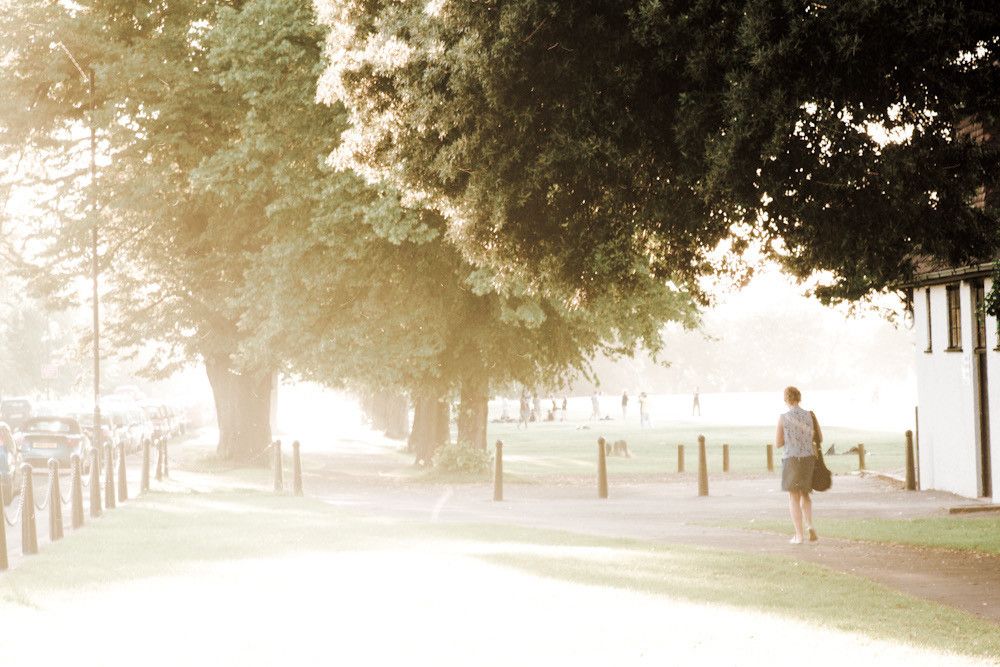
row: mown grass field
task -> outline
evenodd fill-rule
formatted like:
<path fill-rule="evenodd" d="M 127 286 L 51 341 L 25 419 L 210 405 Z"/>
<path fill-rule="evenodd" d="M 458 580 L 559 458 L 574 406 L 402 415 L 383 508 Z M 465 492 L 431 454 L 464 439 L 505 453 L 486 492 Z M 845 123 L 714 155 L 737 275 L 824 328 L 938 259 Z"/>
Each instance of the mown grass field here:
<path fill-rule="evenodd" d="M 766 474 L 766 444 L 774 442 L 775 428 L 768 426 L 736 426 L 707 422 L 697 424 L 688 422 L 642 429 L 636 424 L 613 421 L 532 422 L 527 429 L 519 429 L 513 424 L 490 423 L 488 432 L 491 443 L 503 440 L 505 471 L 516 479 L 543 475 L 564 476 L 596 474 L 597 440 L 600 435 L 611 441 L 622 439 L 628 443 L 632 458 L 608 457 L 608 475 L 647 475 L 677 473 L 677 445 L 685 445 L 685 469 L 690 473 L 697 471 L 697 437 L 705 435 L 709 473 L 722 474 L 722 444 L 730 444 L 730 469 L 733 474 Z M 837 452 L 845 452 L 859 443 L 866 445 L 866 469 L 889 472 L 902 472 L 904 464 L 904 435 L 900 434 L 828 426 L 824 431 L 824 450 L 834 444 Z M 836 473 L 845 473 L 859 468 L 856 454 L 839 454 L 826 457 L 827 465 Z M 775 475 L 780 472 L 782 450 L 775 450 Z"/>
<path fill-rule="evenodd" d="M 982 658 L 1000 658 L 1000 636 L 993 625 L 965 613 L 903 595 L 861 579 L 790 559 L 496 525 L 432 523 L 350 513 L 315 499 L 278 497 L 259 491 L 237 490 L 225 484 L 195 492 L 153 493 L 97 520 L 0 577 L 0 612 L 9 631 L 25 633 L 10 654 L 16 661 L 40 650 L 29 641 L 58 634 L 68 657 L 90 632 L 81 617 L 114 620 L 116 640 L 101 651 L 99 665 L 124 665 L 146 652 L 146 664 L 169 664 L 191 650 L 220 664 L 268 665 L 286 649 L 300 656 L 369 660 L 387 648 L 368 644 L 383 636 L 404 637 L 437 624 L 441 617 L 423 620 L 430 605 L 449 622 L 449 640 L 429 644 L 446 665 L 492 645 L 496 623 L 519 642 L 505 642 L 500 651 L 531 657 L 563 649 L 570 636 L 582 651 L 591 645 L 588 632 L 580 635 L 575 626 L 601 616 L 644 628 L 634 617 L 635 593 L 654 596 L 645 614 L 679 614 L 661 633 L 643 637 L 650 651 L 699 651 L 683 642 L 693 628 L 683 626 L 684 614 L 724 619 L 720 626 L 754 644 L 777 623 L 801 623 L 832 632 L 826 639 L 857 646 L 856 635 L 905 646 L 923 647 Z M 534 635 L 533 607 L 550 604 L 564 623 Z M 558 597 L 532 602 L 538 591 L 548 589 L 557 583 Z M 629 656 L 629 648 L 597 639 L 611 652 Z M 154 653 L 148 653 L 150 639 L 159 636 Z M 58 658 L 62 649 L 50 646 L 49 653 Z"/>
<path fill-rule="evenodd" d="M 823 536 L 862 541 L 968 551 L 991 554 L 1000 554 L 1000 515 L 993 514 L 981 516 L 966 515 L 904 519 L 835 519 L 823 518 L 817 521 L 817 526 Z M 780 533 L 787 533 L 787 521 L 757 521 L 748 524 L 728 523 L 724 525 Z"/>

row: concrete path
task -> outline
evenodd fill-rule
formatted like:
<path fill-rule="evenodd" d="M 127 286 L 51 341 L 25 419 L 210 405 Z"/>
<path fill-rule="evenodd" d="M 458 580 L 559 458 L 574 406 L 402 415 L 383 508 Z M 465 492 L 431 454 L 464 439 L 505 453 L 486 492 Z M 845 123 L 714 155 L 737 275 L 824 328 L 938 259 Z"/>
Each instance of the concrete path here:
<path fill-rule="evenodd" d="M 406 458 L 398 454 L 399 443 L 363 438 L 305 450 L 307 492 L 332 504 L 365 512 L 450 522 L 489 522 L 794 557 L 864 577 L 914 596 L 950 605 L 1000 624 L 1000 556 L 822 538 L 814 545 L 787 544 L 792 529 L 787 517 L 787 495 L 781 491 L 778 477 L 711 481 L 709 498 L 699 498 L 694 477 L 665 483 L 616 483 L 612 480 L 609 500 L 596 499 L 596 484 L 583 480 L 561 484 L 506 484 L 503 503 L 493 502 L 491 484 L 432 484 L 413 481 Z M 943 492 L 905 492 L 880 479 L 836 476 L 833 490 L 815 496 L 815 521 L 821 533 L 823 518 L 908 518 L 947 515 L 947 508 L 969 501 Z M 714 526 L 722 521 L 780 520 L 789 522 L 789 535 Z"/>

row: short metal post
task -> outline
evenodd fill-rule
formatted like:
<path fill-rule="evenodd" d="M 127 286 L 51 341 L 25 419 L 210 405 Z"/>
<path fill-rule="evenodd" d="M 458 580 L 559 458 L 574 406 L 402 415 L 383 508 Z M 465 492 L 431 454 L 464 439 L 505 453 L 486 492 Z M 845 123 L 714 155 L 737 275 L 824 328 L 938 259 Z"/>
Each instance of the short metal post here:
<path fill-rule="evenodd" d="M 126 453 L 125 444 L 121 443 L 118 447 L 119 451 L 118 466 L 118 501 L 121 502 L 128 500 L 128 492 L 126 472 Z"/>
<path fill-rule="evenodd" d="M 722 444 L 722 468 L 724 473 L 728 473 L 730 470 L 730 455 L 729 444 Z"/>
<path fill-rule="evenodd" d="M 303 491 L 302 474 L 300 454 L 300 444 L 298 440 L 292 442 L 293 462 L 293 495 L 298 496 L 303 496 Z"/>
<path fill-rule="evenodd" d="M 48 462 L 50 480 L 49 489 L 49 531 L 50 541 L 57 541 L 63 537 L 63 525 L 61 492 L 59 486 L 58 462 L 54 459 L 50 459 Z"/>
<path fill-rule="evenodd" d="M 94 448 L 90 452 L 91 465 L 90 470 L 90 482 L 89 486 L 90 490 L 90 514 L 92 518 L 100 517 L 102 513 L 102 507 L 100 481 L 100 457 L 98 449 Z"/>
<path fill-rule="evenodd" d="M 150 447 L 148 441 L 144 441 L 142 447 L 142 462 L 140 482 L 140 493 L 145 493 L 149 491 L 150 481 L 150 464 L 151 460 L 150 453 Z"/>
<path fill-rule="evenodd" d="M 603 436 L 598 438 L 598 497 L 602 499 L 608 498 L 608 487 L 606 454 L 606 441 Z"/>
<path fill-rule="evenodd" d="M 768 473 L 774 471 L 774 449 L 772 444 L 766 444 L 766 465 Z"/>
<path fill-rule="evenodd" d="M 905 463 L 906 467 L 905 474 L 905 489 L 911 491 L 916 490 L 915 464 L 914 451 L 914 445 L 913 432 L 908 429 L 905 433 Z"/>
<path fill-rule="evenodd" d="M 273 489 L 275 493 L 283 493 L 283 474 L 282 467 L 281 444 L 281 440 L 277 440 L 272 444 L 273 452 Z"/>
<path fill-rule="evenodd" d="M 33 490 L 33 473 L 30 464 L 25 463 L 21 465 L 22 477 L 22 514 L 21 518 L 22 526 L 22 554 L 27 555 L 38 554 L 38 549 L 35 506 Z"/>
<path fill-rule="evenodd" d="M 71 525 L 73 529 L 77 529 L 83 526 L 84 522 L 82 481 L 82 473 L 80 456 L 74 453 L 71 457 Z"/>
<path fill-rule="evenodd" d="M 866 469 L 865 464 L 865 448 L 863 443 L 859 443 L 857 447 L 858 453 L 859 471 L 863 471 Z"/>
<path fill-rule="evenodd" d="M 105 509 L 114 509 L 116 506 L 115 493 L 114 468 L 113 451 L 111 445 L 109 444 L 105 446 L 105 486 L 104 490 L 105 496 Z"/>
<path fill-rule="evenodd" d="M 685 470 L 685 449 L 683 444 L 679 444 L 677 447 L 677 472 L 682 474 Z"/>
<path fill-rule="evenodd" d="M 503 501 L 503 444 L 501 440 L 497 440 L 495 444 L 495 460 L 494 483 L 494 492 L 493 501 Z"/>
<path fill-rule="evenodd" d="M 699 454 L 698 473 L 699 477 L 698 482 L 698 496 L 708 496 L 708 484 L 707 457 L 705 439 L 704 435 L 699 435 L 698 440 Z"/>

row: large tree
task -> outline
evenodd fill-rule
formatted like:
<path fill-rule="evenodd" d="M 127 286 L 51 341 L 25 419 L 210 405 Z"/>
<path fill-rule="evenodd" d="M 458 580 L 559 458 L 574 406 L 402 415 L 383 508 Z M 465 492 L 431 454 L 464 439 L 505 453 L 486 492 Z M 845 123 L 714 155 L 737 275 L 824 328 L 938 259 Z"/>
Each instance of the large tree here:
<path fill-rule="evenodd" d="M 694 0 L 678 2 L 559 2 L 552 0 L 405 2 L 319 0 L 332 29 L 324 94 L 346 102 L 354 123 L 341 158 L 373 178 L 387 178 L 443 212 L 468 255 L 505 271 L 547 275 L 591 295 L 612 284 L 627 286 L 638 265 L 697 287 L 697 276 L 719 269 L 712 255 L 726 240 L 737 253 L 753 241 L 799 277 L 824 269 L 833 275 L 821 295 L 855 299 L 906 279 L 927 257 L 956 263 L 987 256 L 995 245 L 996 209 L 971 207 L 977 188 L 996 174 L 997 148 L 966 141 L 955 129 L 970 115 L 994 124 L 999 111 L 1000 14 L 989 0 L 852 0 L 824 3 L 801 0 Z"/>

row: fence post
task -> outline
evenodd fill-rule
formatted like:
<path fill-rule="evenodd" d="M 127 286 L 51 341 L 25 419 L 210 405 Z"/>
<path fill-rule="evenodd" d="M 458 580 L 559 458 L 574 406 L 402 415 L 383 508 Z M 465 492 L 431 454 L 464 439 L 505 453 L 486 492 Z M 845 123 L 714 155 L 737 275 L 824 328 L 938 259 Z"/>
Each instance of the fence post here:
<path fill-rule="evenodd" d="M 698 473 L 698 496 L 708 496 L 707 456 L 706 452 L 705 437 L 699 434 L 698 439 L 699 454 Z"/>
<path fill-rule="evenodd" d="M 281 440 L 277 440 L 272 443 L 273 453 L 273 487 L 274 493 L 282 494 L 283 488 L 283 474 L 282 467 L 281 444 Z"/>
<path fill-rule="evenodd" d="M 724 473 L 728 473 L 730 469 L 730 457 L 729 444 L 722 444 L 722 465 Z"/>
<path fill-rule="evenodd" d="M 49 488 L 49 531 L 50 541 L 57 541 L 63 537 L 63 527 L 61 491 L 59 485 L 58 462 L 54 459 L 49 459 L 48 466 L 50 479 Z"/>
<path fill-rule="evenodd" d="M 865 471 L 865 448 L 863 443 L 859 443 L 857 447 L 858 453 L 859 471 Z"/>
<path fill-rule="evenodd" d="M 602 499 L 608 498 L 608 485 L 607 474 L 606 451 L 606 441 L 603 436 L 598 438 L 598 497 Z"/>
<path fill-rule="evenodd" d="M 292 442 L 293 458 L 293 494 L 296 496 L 303 496 L 302 472 L 300 454 L 300 442 L 296 440 Z"/>
<path fill-rule="evenodd" d="M 766 444 L 766 466 L 768 472 L 774 472 L 774 459 L 773 444 Z"/>
<path fill-rule="evenodd" d="M 685 470 L 685 449 L 683 444 L 679 444 L 677 447 L 677 472 L 682 474 Z"/>
<path fill-rule="evenodd" d="M 157 461 L 155 477 L 157 481 L 161 481 L 163 479 L 164 457 L 164 453 L 161 441 L 156 441 L 157 455 Z"/>
<path fill-rule="evenodd" d="M 128 493 L 126 471 L 126 453 L 125 444 L 121 443 L 118 448 L 119 449 L 118 482 L 118 498 L 119 502 L 126 501 L 128 498 Z"/>
<path fill-rule="evenodd" d="M 7 540 L 6 533 L 6 518 L 0 515 L 0 571 L 4 571 L 9 568 Z M 0 497 L 0 514 L 4 512 L 3 499 Z"/>
<path fill-rule="evenodd" d="M 91 517 L 100 517 L 102 513 L 102 506 L 100 486 L 100 456 L 97 448 L 92 448 L 90 454 L 91 461 L 90 476 L 90 513 Z"/>
<path fill-rule="evenodd" d="M 84 520 L 82 482 L 82 471 L 80 457 L 76 453 L 71 456 L 71 525 L 73 529 L 77 529 L 83 526 Z"/>
<path fill-rule="evenodd" d="M 104 445 L 105 453 L 105 486 L 104 490 L 105 496 L 105 509 L 114 509 L 116 506 L 115 493 L 114 468 L 114 463 L 113 450 L 111 444 Z"/>
<path fill-rule="evenodd" d="M 905 463 L 906 467 L 905 474 L 905 489 L 911 491 L 916 490 L 915 469 L 914 451 L 913 432 L 908 429 L 905 433 L 906 444 L 905 445 Z"/>
<path fill-rule="evenodd" d="M 140 493 L 145 493 L 149 491 L 150 479 L 150 449 L 148 441 L 145 441 L 142 446 L 142 462 L 140 482 Z"/>
<path fill-rule="evenodd" d="M 503 501 L 503 444 L 501 440 L 497 440 L 495 444 L 495 460 L 494 483 L 494 492 L 493 501 Z"/>
<path fill-rule="evenodd" d="M 21 518 L 22 526 L 22 555 L 38 554 L 38 548 L 35 509 L 33 490 L 33 473 L 30 464 L 25 463 L 21 465 L 22 477 L 22 514 Z"/>

